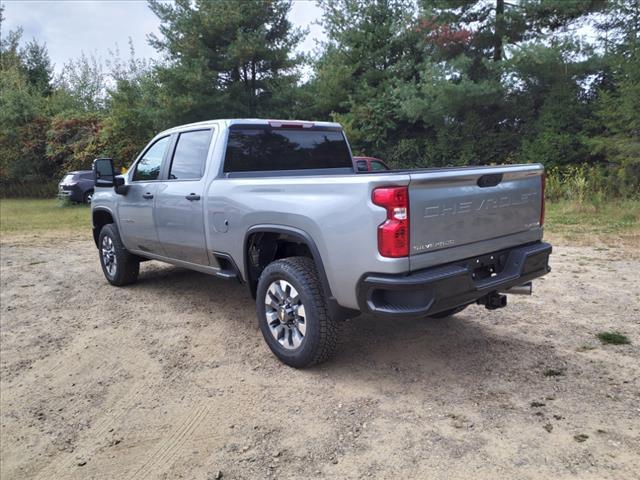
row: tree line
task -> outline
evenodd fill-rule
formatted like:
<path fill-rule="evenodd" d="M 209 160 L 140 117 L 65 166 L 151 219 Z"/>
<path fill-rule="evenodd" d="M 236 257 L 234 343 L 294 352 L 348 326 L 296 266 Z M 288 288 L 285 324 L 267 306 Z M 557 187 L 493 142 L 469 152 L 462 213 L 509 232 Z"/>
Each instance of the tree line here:
<path fill-rule="evenodd" d="M 60 74 L 55 75 L 45 45 L 34 40 L 24 43 L 21 30 L 3 33 L 0 42 L 0 181 L 7 192 L 16 183 L 51 181 L 69 170 L 89 168 L 94 157 L 110 156 L 126 167 L 156 132 L 174 125 L 214 118 L 256 117 L 339 121 L 345 128 L 354 153 L 380 157 L 396 168 L 528 162 L 541 162 L 560 177 L 582 175 L 609 195 L 639 195 L 640 189 L 640 0 L 319 0 L 326 39 L 312 52 L 300 52 L 297 48 L 307 32 L 293 26 L 289 18 L 290 0 L 178 0 L 172 3 L 149 0 L 149 7 L 160 20 L 160 34 L 147 37 L 158 53 L 158 61 L 139 60 L 132 49 L 124 60 L 117 50 L 106 60 L 84 55 L 65 64 Z"/>

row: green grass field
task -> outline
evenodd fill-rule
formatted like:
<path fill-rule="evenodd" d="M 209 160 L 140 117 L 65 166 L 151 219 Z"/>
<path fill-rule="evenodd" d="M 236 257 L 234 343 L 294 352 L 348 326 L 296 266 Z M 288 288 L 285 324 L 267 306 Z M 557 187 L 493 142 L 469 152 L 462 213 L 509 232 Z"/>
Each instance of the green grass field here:
<path fill-rule="evenodd" d="M 640 233 L 640 200 L 625 199 L 606 202 L 597 205 L 591 204 L 578 204 L 567 201 L 563 201 L 551 203 L 547 202 L 545 227 L 545 231 L 551 234 L 557 234 L 570 241 L 574 240 L 583 242 L 594 237 L 620 236 L 637 238 Z"/>
<path fill-rule="evenodd" d="M 594 235 L 629 234 L 633 235 L 640 232 L 640 200 L 621 200 L 604 203 L 596 207 L 590 204 L 582 206 L 565 201 L 554 203 L 547 203 L 545 229 L 552 234 L 557 234 L 570 239 L 587 238 Z M 3 235 L 66 231 L 82 231 L 89 232 L 91 227 L 90 210 L 87 206 L 66 204 L 56 199 L 2 199 L 0 203 L 0 231 Z"/>
<path fill-rule="evenodd" d="M 90 233 L 91 227 L 90 208 L 85 205 L 78 205 L 68 204 L 56 199 L 1 199 L 0 204 L 0 233 L 4 235 L 52 232 L 86 231 Z"/>

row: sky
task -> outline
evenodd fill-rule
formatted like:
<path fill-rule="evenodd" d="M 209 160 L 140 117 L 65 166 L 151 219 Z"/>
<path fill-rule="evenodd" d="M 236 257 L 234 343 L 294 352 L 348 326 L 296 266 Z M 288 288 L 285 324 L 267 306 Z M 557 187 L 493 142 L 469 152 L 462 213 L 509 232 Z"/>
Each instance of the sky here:
<path fill-rule="evenodd" d="M 158 58 L 158 54 L 146 41 L 147 34 L 158 33 L 159 22 L 156 16 L 149 10 L 146 0 L 33 0 L 0 0 L 5 9 L 1 35 L 4 37 L 8 31 L 23 27 L 23 41 L 28 41 L 34 38 L 40 43 L 45 42 L 56 73 L 60 73 L 65 63 L 71 59 L 78 58 L 82 52 L 88 55 L 93 54 L 104 59 L 118 46 L 122 57 L 128 58 L 128 42 L 131 37 L 137 58 Z M 299 50 L 305 52 L 314 51 L 316 40 L 324 38 L 322 28 L 314 23 L 320 18 L 321 12 L 313 0 L 294 0 L 290 16 L 293 25 L 309 29 L 309 33 L 299 46 Z"/>

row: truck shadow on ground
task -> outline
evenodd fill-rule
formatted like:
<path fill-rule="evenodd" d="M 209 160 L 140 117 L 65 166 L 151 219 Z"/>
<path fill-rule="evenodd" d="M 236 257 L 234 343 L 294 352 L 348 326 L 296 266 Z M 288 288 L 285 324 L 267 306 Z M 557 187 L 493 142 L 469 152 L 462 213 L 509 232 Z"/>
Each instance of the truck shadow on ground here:
<path fill-rule="evenodd" d="M 557 354 L 551 345 L 533 342 L 519 336 L 517 331 L 496 330 L 496 320 L 491 320 L 489 315 L 480 311 L 481 307 L 471 306 L 462 313 L 443 319 L 383 319 L 365 315 L 347 322 L 340 347 L 334 360 L 323 368 L 335 375 L 368 377 L 367 373 L 372 372 L 371 381 L 384 379 L 406 383 L 421 381 L 428 383 L 445 381 L 451 384 L 469 385 L 469 380 L 480 383 L 498 378 L 527 382 L 541 377 L 545 365 L 558 365 L 566 363 Z"/>
<path fill-rule="evenodd" d="M 388 319 L 362 315 L 342 324 L 337 354 L 327 363 L 307 370 L 311 375 L 326 374 L 365 381 L 379 382 L 384 379 L 393 382 L 408 383 L 446 377 L 448 382 L 467 384 L 470 378 L 478 383 L 498 376 L 513 381 L 529 382 L 543 379 L 542 373 L 545 368 L 563 368 L 567 360 L 559 356 L 552 345 L 542 339 L 537 343 L 519 330 L 517 315 L 522 314 L 508 308 L 495 312 L 488 312 L 482 307 L 473 305 L 457 315 L 443 319 Z M 268 363 L 273 368 L 279 368 L 278 361 L 263 343 L 256 323 L 255 304 L 246 287 L 235 281 L 224 280 L 171 266 L 156 266 L 144 269 L 134 288 L 167 304 L 167 308 L 178 310 L 189 304 L 191 313 L 198 313 L 205 316 L 207 326 L 212 322 L 223 322 L 223 329 L 235 334 L 227 336 L 228 354 L 239 358 L 227 358 L 229 362 L 249 363 L 269 358 Z M 247 345 L 242 344 L 242 338 L 253 340 Z"/>

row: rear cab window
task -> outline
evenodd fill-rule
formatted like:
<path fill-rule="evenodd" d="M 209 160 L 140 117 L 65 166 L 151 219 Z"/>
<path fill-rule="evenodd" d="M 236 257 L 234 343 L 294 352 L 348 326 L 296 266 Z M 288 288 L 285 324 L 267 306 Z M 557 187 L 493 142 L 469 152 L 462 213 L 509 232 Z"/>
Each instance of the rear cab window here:
<path fill-rule="evenodd" d="M 353 173 L 353 164 L 347 142 L 341 129 L 328 127 L 296 128 L 274 128 L 264 125 L 232 125 L 229 130 L 224 166 L 224 173 L 243 172 L 290 171 L 299 170 L 349 169 Z"/>
<path fill-rule="evenodd" d="M 183 132 L 179 134 L 174 151 L 169 172 L 169 180 L 200 180 L 204 174 L 212 130 L 207 129 L 201 130 Z"/>

